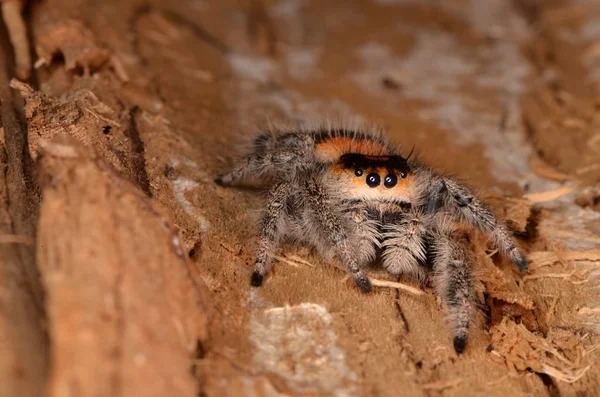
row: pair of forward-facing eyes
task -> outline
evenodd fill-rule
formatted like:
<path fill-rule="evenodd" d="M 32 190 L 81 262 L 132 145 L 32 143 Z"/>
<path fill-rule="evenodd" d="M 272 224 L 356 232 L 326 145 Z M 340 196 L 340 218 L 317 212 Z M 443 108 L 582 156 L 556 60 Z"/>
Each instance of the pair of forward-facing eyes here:
<path fill-rule="evenodd" d="M 381 175 L 375 172 L 371 172 L 366 175 L 365 181 L 368 186 L 372 188 L 378 187 L 381 183 Z M 387 188 L 393 188 L 398 182 L 398 176 L 392 171 L 388 171 L 387 175 L 383 179 L 383 185 Z M 354 171 L 354 175 L 357 177 L 362 177 L 365 171 L 361 168 L 356 168 Z M 400 177 L 404 179 L 407 175 L 407 173 L 403 171 L 400 172 Z"/>

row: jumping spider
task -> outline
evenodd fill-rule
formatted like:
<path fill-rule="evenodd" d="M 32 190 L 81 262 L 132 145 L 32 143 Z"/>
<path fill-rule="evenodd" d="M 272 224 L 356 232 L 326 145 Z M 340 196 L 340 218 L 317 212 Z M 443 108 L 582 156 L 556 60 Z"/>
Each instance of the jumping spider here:
<path fill-rule="evenodd" d="M 251 284 L 260 287 L 272 264 L 272 255 L 283 239 L 313 245 L 324 258 L 336 258 L 344 264 L 363 293 L 372 290 L 371 282 L 363 270 L 379 258 L 385 270 L 394 275 L 409 274 L 423 281 L 430 279 L 436 292 L 447 305 L 454 331 L 454 348 L 458 354 L 464 351 L 477 304 L 472 271 L 472 258 L 464 228 L 474 228 L 489 236 L 498 250 L 512 260 L 522 273 L 527 272 L 527 261 L 506 226 L 498 221 L 492 212 L 466 187 L 455 180 L 436 173 L 426 166 L 403 156 L 378 133 L 342 128 L 318 128 L 303 130 L 266 133 L 255 138 L 250 151 L 231 172 L 217 177 L 216 182 L 225 185 L 232 185 L 248 178 L 258 179 L 270 187 L 259 225 L 259 241 Z"/>

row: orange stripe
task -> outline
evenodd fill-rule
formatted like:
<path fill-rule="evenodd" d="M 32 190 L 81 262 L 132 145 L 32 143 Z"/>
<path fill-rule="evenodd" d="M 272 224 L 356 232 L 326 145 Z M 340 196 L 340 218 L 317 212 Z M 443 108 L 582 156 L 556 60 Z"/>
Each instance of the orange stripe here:
<path fill-rule="evenodd" d="M 361 139 L 359 140 L 347 137 L 340 137 L 330 139 L 317 145 L 315 149 L 317 158 L 324 161 L 337 161 L 342 154 L 351 153 L 359 153 L 368 156 L 381 156 L 389 154 L 389 150 L 383 145 L 371 140 Z"/>

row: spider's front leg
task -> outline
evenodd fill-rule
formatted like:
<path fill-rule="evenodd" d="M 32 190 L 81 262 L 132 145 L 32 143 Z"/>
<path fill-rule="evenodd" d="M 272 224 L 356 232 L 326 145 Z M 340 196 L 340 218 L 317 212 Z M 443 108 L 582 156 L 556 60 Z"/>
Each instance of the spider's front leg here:
<path fill-rule="evenodd" d="M 442 207 L 449 209 L 467 222 L 491 236 L 495 246 L 515 264 L 522 273 L 526 273 L 528 269 L 528 264 L 525 255 L 518 246 L 514 238 L 508 228 L 503 224 L 499 222 L 491 210 L 483 203 L 466 187 L 454 180 L 440 177 L 432 184 L 429 192 L 427 210 L 429 214 L 434 214 Z"/>
<path fill-rule="evenodd" d="M 288 196 L 289 186 L 287 183 L 281 182 L 274 185 L 269 192 L 267 199 L 266 207 L 261 216 L 259 226 L 258 241 L 258 245 L 254 269 L 251 278 L 251 285 L 257 287 L 262 285 L 265 276 L 270 269 L 272 262 L 272 253 L 275 249 L 281 238 L 279 227 L 279 222 Z"/>
<path fill-rule="evenodd" d="M 469 335 L 469 327 L 474 317 L 476 306 L 476 296 L 472 276 L 472 262 L 464 242 L 460 241 L 465 237 L 454 233 L 448 233 L 435 236 L 433 240 L 433 251 L 434 255 L 433 264 L 433 282 L 436 292 L 447 305 L 454 330 L 454 350 L 459 354 L 464 351 Z"/>
<path fill-rule="evenodd" d="M 313 181 L 306 181 L 304 188 L 308 204 L 315 215 L 315 219 L 319 224 L 329 244 L 334 247 L 336 255 L 347 267 L 355 282 L 362 292 L 365 293 L 372 291 L 372 285 L 367 275 L 362 272 L 359 263 L 349 242 L 341 220 L 329 203 L 328 196 L 321 186 Z"/>
<path fill-rule="evenodd" d="M 397 214 L 391 217 L 392 219 L 387 220 L 390 216 L 383 216 L 383 255 L 382 259 L 384 268 L 391 274 L 397 275 L 404 274 L 410 274 L 415 275 L 421 280 L 424 275 L 424 269 L 421 265 L 426 261 L 426 250 L 425 243 L 426 229 L 422 218 L 422 214 L 413 209 L 407 214 Z"/>

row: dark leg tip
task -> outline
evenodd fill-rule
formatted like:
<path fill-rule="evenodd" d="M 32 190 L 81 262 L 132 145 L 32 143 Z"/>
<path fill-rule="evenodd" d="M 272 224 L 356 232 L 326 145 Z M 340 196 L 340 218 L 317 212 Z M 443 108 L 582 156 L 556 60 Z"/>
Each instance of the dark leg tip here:
<path fill-rule="evenodd" d="M 368 277 L 363 274 L 359 274 L 354 277 L 355 282 L 363 293 L 368 293 L 372 290 L 372 286 L 371 282 L 368 278 Z"/>
<path fill-rule="evenodd" d="M 454 348 L 457 354 L 461 354 L 464 352 L 467 342 L 467 337 L 465 336 L 456 336 L 453 342 Z"/>
<path fill-rule="evenodd" d="M 218 176 L 214 178 L 214 182 L 219 185 L 223 186 L 224 185 L 223 176 L 224 175 L 218 175 Z"/>
<path fill-rule="evenodd" d="M 259 287 L 262 285 L 264 277 L 262 274 L 257 271 L 255 271 L 252 273 L 251 280 L 251 285 L 255 287 Z"/>
<path fill-rule="evenodd" d="M 518 268 L 522 274 L 523 274 L 527 273 L 528 269 L 528 263 L 525 257 L 521 256 L 519 257 L 514 259 L 513 262 Z"/>
<path fill-rule="evenodd" d="M 471 204 L 471 203 L 473 199 L 472 197 L 463 197 L 459 196 L 455 198 L 459 207 L 465 207 Z"/>

